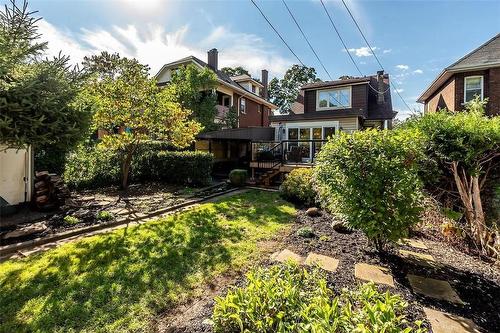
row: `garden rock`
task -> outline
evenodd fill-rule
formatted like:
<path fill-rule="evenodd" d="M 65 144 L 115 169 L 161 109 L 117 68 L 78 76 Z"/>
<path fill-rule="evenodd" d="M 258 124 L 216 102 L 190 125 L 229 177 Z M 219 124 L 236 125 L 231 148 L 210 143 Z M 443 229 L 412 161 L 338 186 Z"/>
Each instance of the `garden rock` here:
<path fill-rule="evenodd" d="M 336 272 L 334 271 L 338 268 L 339 260 L 331 257 L 319 254 L 314 253 L 310 252 L 305 260 L 305 264 L 312 266 L 317 265 L 321 268 L 330 272 Z"/>
<path fill-rule="evenodd" d="M 342 233 L 350 231 L 349 229 L 344 222 L 336 220 L 334 220 L 331 224 L 332 229 L 338 232 L 340 232 Z"/>
<path fill-rule="evenodd" d="M 287 249 L 285 249 L 279 253 L 275 253 L 271 256 L 271 260 L 272 259 L 279 262 L 285 263 L 289 261 L 292 261 L 300 264 L 303 263 L 304 259 L 303 257 Z"/>
<path fill-rule="evenodd" d="M 363 263 L 357 263 L 355 266 L 355 277 L 362 280 L 368 281 L 372 281 L 379 284 L 385 284 L 394 287 L 394 280 L 392 275 L 388 274 L 389 270 L 386 268 L 374 265 Z"/>
<path fill-rule="evenodd" d="M 24 226 L 13 231 L 11 231 L 7 233 L 2 236 L 3 239 L 15 238 L 22 237 L 38 233 L 40 233 L 48 229 L 48 228 L 45 223 L 41 222 L 37 223 L 35 223 L 25 226 Z"/>
<path fill-rule="evenodd" d="M 316 207 L 311 207 L 306 210 L 306 214 L 311 217 L 315 217 L 320 216 L 320 210 Z"/>

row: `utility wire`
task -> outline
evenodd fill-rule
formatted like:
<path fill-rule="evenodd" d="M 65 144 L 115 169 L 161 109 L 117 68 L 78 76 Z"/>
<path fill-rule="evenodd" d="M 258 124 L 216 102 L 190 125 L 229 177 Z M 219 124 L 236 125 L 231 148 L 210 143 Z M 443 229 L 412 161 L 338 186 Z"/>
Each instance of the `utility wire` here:
<path fill-rule="evenodd" d="M 314 54 L 318 61 L 321 65 L 323 69 L 331 80 L 333 80 L 330 74 L 319 57 L 317 53 L 309 41 L 303 30 L 288 6 L 285 1 L 286 0 L 282 0 L 283 3 L 294 22 L 309 46 L 309 47 Z"/>
<path fill-rule="evenodd" d="M 254 0 L 250 0 L 253 4 L 258 10 L 263 17 L 282 41 L 287 47 L 289 50 L 295 57 L 301 65 L 305 67 L 304 63 L 303 63 L 297 55 L 288 44 L 277 30 L 272 24 Z"/>
<path fill-rule="evenodd" d="M 357 64 L 353 58 L 346 45 L 346 44 L 343 39 L 333 20 L 324 3 L 323 0 L 320 0 L 325 12 L 327 15 L 330 21 L 332 26 L 343 45 L 345 50 L 348 55 L 361 76 L 364 76 L 361 71 Z"/>
<path fill-rule="evenodd" d="M 344 0 L 341 1 L 348 12 L 351 18 L 355 24 L 362 37 L 372 53 L 379 65 L 382 70 L 384 70 L 384 68 L 376 54 L 365 36 L 358 23 L 354 17 L 351 11 Z M 411 113 L 413 111 L 401 95 L 399 91 L 399 88 L 396 84 L 396 89 L 394 89 L 397 94 Z M 392 81 L 390 84 L 395 85 Z M 323 0 L 320 1 L 323 3 Z"/>

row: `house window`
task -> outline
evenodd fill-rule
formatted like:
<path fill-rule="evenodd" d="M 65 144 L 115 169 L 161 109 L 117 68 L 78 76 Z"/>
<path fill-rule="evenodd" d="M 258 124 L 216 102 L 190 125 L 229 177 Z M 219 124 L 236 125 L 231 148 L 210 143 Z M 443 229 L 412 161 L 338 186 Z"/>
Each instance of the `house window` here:
<path fill-rule="evenodd" d="M 345 87 L 343 88 L 332 89 L 326 90 L 321 90 L 317 92 L 317 106 L 316 104 L 318 110 L 323 110 L 339 108 L 351 108 L 351 87 Z"/>
<path fill-rule="evenodd" d="M 324 139 L 327 140 L 329 138 L 334 136 L 335 134 L 335 127 L 325 127 L 324 130 Z"/>
<path fill-rule="evenodd" d="M 241 113 L 245 114 L 246 112 L 246 99 L 241 97 L 240 102 L 239 108 Z"/>
<path fill-rule="evenodd" d="M 252 92 L 255 93 L 256 93 L 256 86 L 254 85 L 252 85 Z"/>
<path fill-rule="evenodd" d="M 476 95 L 483 99 L 483 77 L 481 76 L 471 76 L 469 77 L 465 77 L 464 92 L 464 102 L 466 103 L 472 100 L 473 100 Z"/>

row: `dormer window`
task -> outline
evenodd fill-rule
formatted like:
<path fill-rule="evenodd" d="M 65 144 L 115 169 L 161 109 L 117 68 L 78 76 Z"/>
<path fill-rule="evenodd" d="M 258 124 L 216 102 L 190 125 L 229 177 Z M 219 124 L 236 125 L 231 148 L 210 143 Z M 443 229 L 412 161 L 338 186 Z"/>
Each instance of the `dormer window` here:
<path fill-rule="evenodd" d="M 341 88 L 337 88 L 317 91 L 317 101 L 316 106 L 317 110 L 324 110 L 346 108 L 351 108 L 351 87 L 343 87 Z"/>
<path fill-rule="evenodd" d="M 256 87 L 257 86 L 253 85 L 251 87 L 252 92 L 255 93 L 256 93 Z"/>

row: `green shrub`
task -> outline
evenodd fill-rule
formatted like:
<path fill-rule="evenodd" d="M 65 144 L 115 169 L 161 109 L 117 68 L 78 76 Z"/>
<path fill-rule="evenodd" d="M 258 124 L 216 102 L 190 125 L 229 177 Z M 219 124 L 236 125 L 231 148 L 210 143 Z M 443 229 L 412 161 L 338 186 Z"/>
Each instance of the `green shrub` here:
<path fill-rule="evenodd" d="M 246 286 L 229 290 L 226 296 L 216 298 L 214 310 L 212 318 L 215 332 L 252 332 L 256 333 L 275 332 L 316 332 L 320 333 L 337 332 L 384 332 L 388 333 L 405 332 L 426 332 L 419 328 L 420 322 L 409 325 L 404 314 L 407 304 L 397 295 L 379 293 L 373 283 L 363 285 L 352 292 L 345 291 L 335 298 L 332 291 L 327 286 L 327 282 L 319 270 L 307 271 L 295 265 L 290 264 L 285 266 L 274 266 L 270 268 L 252 270 L 247 276 L 248 281 Z"/>
<path fill-rule="evenodd" d="M 102 221 L 109 221 L 114 219 L 114 215 L 111 212 L 107 211 L 99 211 L 96 215 L 96 219 Z"/>
<path fill-rule="evenodd" d="M 421 182 L 418 176 L 418 162 L 422 158 L 424 142 L 419 132 L 408 130 L 388 131 L 368 130 L 354 133 L 350 135 L 344 133 L 324 145 L 317 159 L 315 175 L 321 201 L 331 212 L 340 214 L 350 227 L 362 230 L 375 244 L 379 251 L 386 241 L 396 241 L 406 235 L 410 226 L 418 222 L 421 209 L 420 204 L 422 195 Z"/>
<path fill-rule="evenodd" d="M 200 185 L 208 185 L 211 181 L 211 175 L 213 163 L 213 155 L 205 152 L 181 151 L 170 151 L 162 150 L 168 147 L 166 143 L 150 142 L 140 146 L 139 151 L 133 158 L 130 177 L 131 181 L 160 181 L 173 184 Z M 64 176 L 65 181 L 70 188 L 93 188 L 120 184 L 121 174 L 120 168 L 121 164 L 118 153 L 90 147 L 82 147 L 68 155 Z"/>
<path fill-rule="evenodd" d="M 63 219 L 63 220 L 66 224 L 73 225 L 77 224 L 81 222 L 78 218 L 70 215 L 66 215 Z"/>
<path fill-rule="evenodd" d="M 312 228 L 310 227 L 301 227 L 303 228 L 299 228 L 296 233 L 297 233 L 298 236 L 306 238 L 311 238 L 315 236 L 315 234 Z"/>
<path fill-rule="evenodd" d="M 230 183 L 236 186 L 244 186 L 248 178 L 248 171 L 243 169 L 234 169 L 230 171 L 229 176 Z"/>
<path fill-rule="evenodd" d="M 315 204 L 316 192 L 313 186 L 313 168 L 299 168 L 291 171 L 288 175 L 285 180 L 280 187 L 280 193 L 283 198 L 287 200 L 298 204 L 311 205 Z"/>

